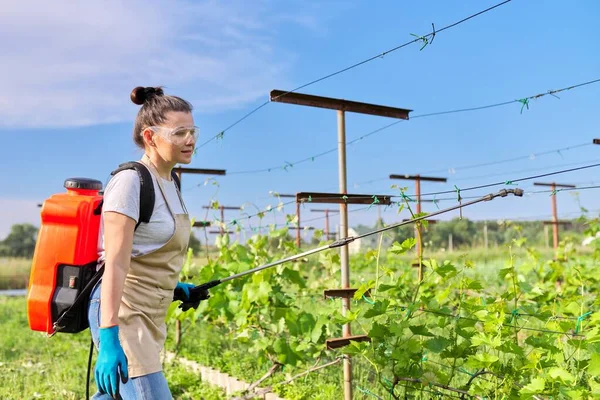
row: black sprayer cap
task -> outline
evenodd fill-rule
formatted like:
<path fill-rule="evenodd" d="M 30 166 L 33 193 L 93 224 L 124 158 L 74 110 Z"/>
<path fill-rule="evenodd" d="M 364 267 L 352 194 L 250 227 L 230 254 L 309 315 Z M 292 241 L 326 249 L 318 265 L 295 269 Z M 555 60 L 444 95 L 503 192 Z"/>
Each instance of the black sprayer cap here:
<path fill-rule="evenodd" d="M 84 178 L 67 178 L 64 183 L 64 187 L 68 189 L 74 189 L 95 190 L 102 190 L 102 182 L 94 179 Z"/>

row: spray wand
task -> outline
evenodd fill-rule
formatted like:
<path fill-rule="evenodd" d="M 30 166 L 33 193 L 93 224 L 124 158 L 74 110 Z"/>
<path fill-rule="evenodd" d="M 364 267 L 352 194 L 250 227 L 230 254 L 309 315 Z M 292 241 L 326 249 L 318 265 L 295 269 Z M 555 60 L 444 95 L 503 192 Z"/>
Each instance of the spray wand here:
<path fill-rule="evenodd" d="M 227 277 L 214 280 L 194 287 L 190 289 L 190 298 L 197 301 L 189 302 L 185 302 L 181 305 L 184 311 L 199 304 L 200 300 L 205 300 L 209 298 L 208 290 L 222 283 L 229 281 L 251 274 L 285 263 L 297 260 L 322 251 L 347 245 L 355 240 L 399 227 L 405 225 L 413 223 L 448 212 L 482 202 L 490 201 L 497 197 L 505 197 L 511 194 L 518 197 L 522 197 L 524 193 L 522 189 L 516 188 L 514 189 L 503 189 L 496 193 L 491 193 L 480 198 L 422 216 L 394 224 L 359 235 L 339 239 L 332 243 L 263 265 Z"/>

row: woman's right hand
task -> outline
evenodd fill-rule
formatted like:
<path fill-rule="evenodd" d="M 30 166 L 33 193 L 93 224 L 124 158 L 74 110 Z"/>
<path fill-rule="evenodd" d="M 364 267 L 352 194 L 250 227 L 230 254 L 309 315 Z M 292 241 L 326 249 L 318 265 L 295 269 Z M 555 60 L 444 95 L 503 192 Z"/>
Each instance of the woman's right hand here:
<path fill-rule="evenodd" d="M 120 399 L 119 388 L 119 379 L 124 385 L 128 380 L 127 358 L 119 341 L 119 334 L 118 325 L 110 327 L 99 328 L 99 353 L 95 369 L 95 379 L 99 392 L 107 394 L 116 399 Z"/>

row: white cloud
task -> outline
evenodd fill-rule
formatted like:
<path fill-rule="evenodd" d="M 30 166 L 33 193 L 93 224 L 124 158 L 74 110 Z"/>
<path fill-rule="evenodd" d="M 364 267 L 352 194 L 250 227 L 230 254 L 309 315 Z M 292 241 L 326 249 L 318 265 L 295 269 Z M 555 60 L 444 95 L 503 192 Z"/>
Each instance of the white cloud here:
<path fill-rule="evenodd" d="M 29 199 L 24 199 L 0 197 L 0 240 L 3 240 L 9 233 L 12 225 L 17 224 L 29 223 L 39 228 L 40 224 L 40 209 L 37 201 Z"/>
<path fill-rule="evenodd" d="M 273 9 L 279 3 L 266 0 L 248 2 L 243 0 L 182 2 L 129 0 L 125 2 L 116 0 L 87 2 L 28 0 L 4 1 L 0 15 L 0 28 L 2 61 L 0 68 L 0 127 L 45 127 L 76 126 L 130 120 L 138 109 L 128 99 L 129 92 L 137 85 L 165 85 L 165 92 L 179 95 L 191 101 L 197 110 L 207 112 L 243 106 L 260 98 L 266 99 L 271 88 L 291 86 L 285 79 L 295 55 L 276 47 L 278 26 L 283 30 L 290 24 L 310 30 L 318 26 L 314 16 L 298 11 L 293 18 Z"/>

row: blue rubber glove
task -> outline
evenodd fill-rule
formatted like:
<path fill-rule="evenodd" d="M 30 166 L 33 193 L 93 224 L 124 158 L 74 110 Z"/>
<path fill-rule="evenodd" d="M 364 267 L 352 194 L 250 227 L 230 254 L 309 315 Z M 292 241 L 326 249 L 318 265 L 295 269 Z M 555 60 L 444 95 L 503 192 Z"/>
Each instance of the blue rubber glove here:
<path fill-rule="evenodd" d="M 99 391 L 109 395 L 116 399 L 120 399 L 119 390 L 119 375 L 123 384 L 127 382 L 128 376 L 127 359 L 119 340 L 118 331 L 118 325 L 106 328 L 99 328 L 99 353 L 95 369 L 95 379 Z"/>
<path fill-rule="evenodd" d="M 196 309 L 199 305 L 202 300 L 207 300 L 210 296 L 207 289 L 200 289 L 192 284 L 179 282 L 176 286 L 174 293 L 173 301 L 179 301 L 183 302 L 178 307 L 184 311 L 186 311 L 192 308 Z"/>
<path fill-rule="evenodd" d="M 179 300 L 184 301 L 189 300 L 190 296 L 190 294 L 189 290 L 194 287 L 194 285 L 188 283 L 178 282 L 175 289 L 174 294 L 174 300 Z"/>

